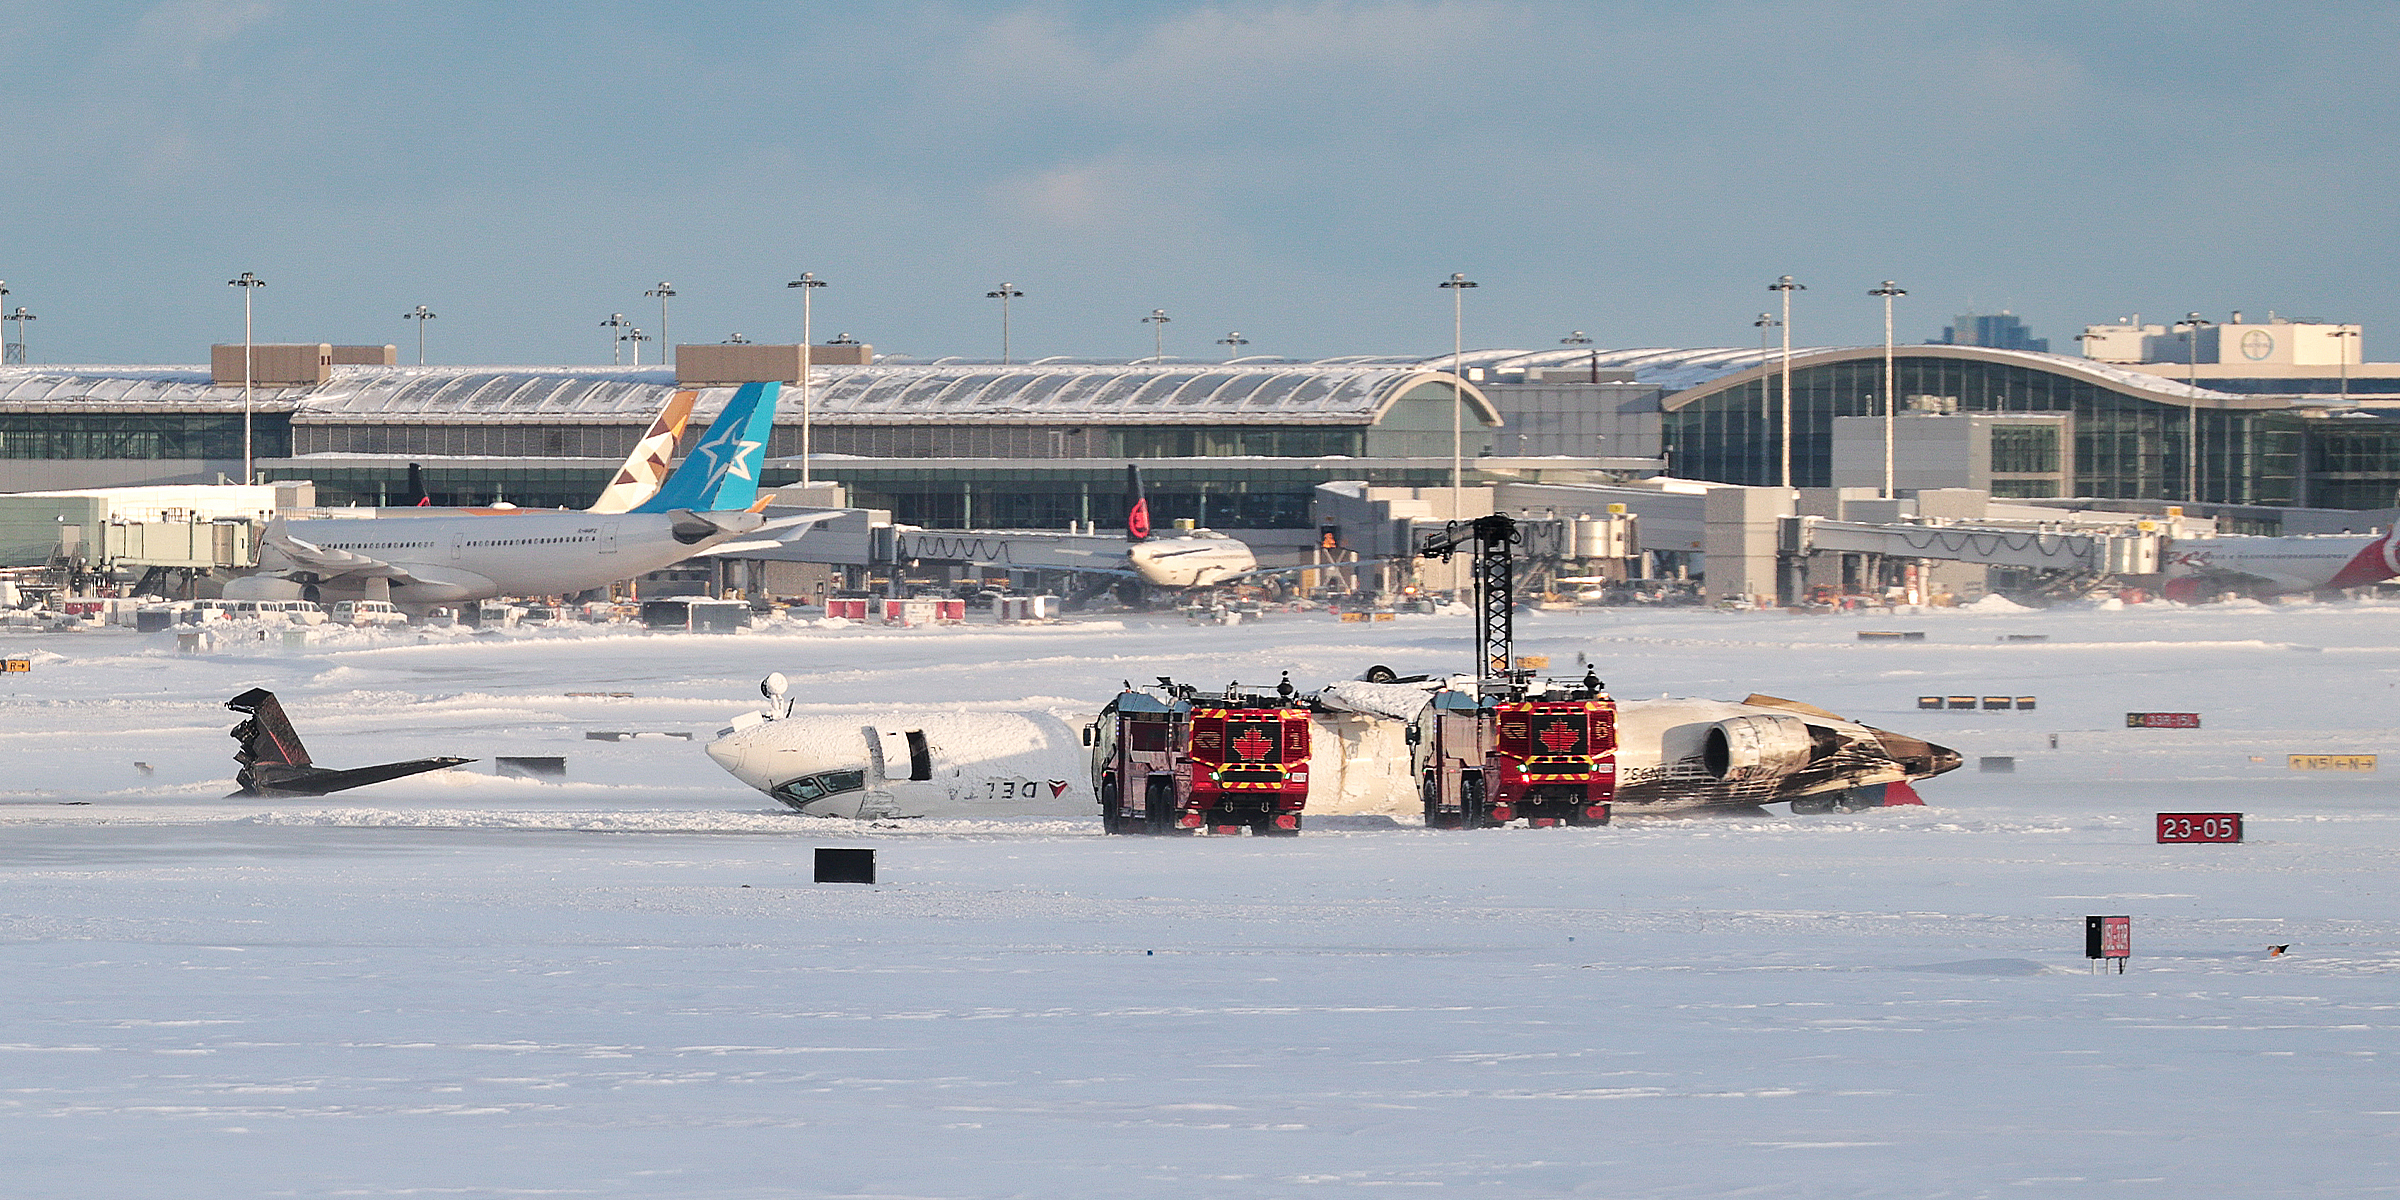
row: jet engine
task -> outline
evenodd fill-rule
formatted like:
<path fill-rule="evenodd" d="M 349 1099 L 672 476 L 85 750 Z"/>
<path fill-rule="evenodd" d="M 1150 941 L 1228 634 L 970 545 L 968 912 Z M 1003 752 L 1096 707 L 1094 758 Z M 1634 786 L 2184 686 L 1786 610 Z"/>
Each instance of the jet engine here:
<path fill-rule="evenodd" d="M 1715 722 L 1704 738 L 1703 765 L 1717 779 L 1730 782 L 1774 779 L 1799 771 L 1815 757 L 1816 739 L 1806 722 L 1796 717 L 1776 715 L 1744 715 Z"/>

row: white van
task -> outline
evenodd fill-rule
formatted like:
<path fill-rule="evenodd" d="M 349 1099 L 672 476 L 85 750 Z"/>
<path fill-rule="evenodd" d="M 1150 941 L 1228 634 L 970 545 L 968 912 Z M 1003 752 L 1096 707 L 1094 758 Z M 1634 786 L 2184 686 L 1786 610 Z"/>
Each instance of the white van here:
<path fill-rule="evenodd" d="M 407 619 L 405 614 L 388 601 L 358 600 L 336 602 L 331 619 L 336 623 L 361 627 L 374 626 L 404 625 Z"/>

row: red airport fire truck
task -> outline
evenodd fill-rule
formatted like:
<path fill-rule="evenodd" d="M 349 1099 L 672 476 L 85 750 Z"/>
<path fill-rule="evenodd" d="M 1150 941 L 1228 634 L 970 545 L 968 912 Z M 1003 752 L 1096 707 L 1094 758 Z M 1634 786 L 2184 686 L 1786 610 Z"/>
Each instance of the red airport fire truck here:
<path fill-rule="evenodd" d="M 1616 706 L 1593 671 L 1574 684 L 1538 680 L 1513 661 L 1513 545 L 1520 539 L 1512 517 L 1497 513 L 1451 527 L 1420 551 L 1421 556 L 1446 559 L 1471 545 L 1475 549 L 1473 594 L 1477 615 L 1477 678 L 1472 691 L 1438 691 L 1409 732 L 1428 828 L 1477 828 L 1504 825 L 1521 818 L 1536 826 L 1607 824 L 1616 787 Z"/>
<path fill-rule="evenodd" d="M 1085 733 L 1105 833 L 1117 834 L 1237 833 L 1245 826 L 1258 836 L 1297 836 L 1309 789 L 1310 708 L 1295 695 L 1287 678 L 1273 694 L 1258 694 L 1231 687 L 1221 693 L 1203 693 L 1162 678 L 1159 688 L 1124 691 L 1109 703 Z"/>

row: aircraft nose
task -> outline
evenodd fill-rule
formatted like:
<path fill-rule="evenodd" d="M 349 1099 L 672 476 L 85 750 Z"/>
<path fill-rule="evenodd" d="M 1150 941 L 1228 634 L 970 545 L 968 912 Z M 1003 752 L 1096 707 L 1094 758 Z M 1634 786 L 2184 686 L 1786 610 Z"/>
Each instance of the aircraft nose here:
<path fill-rule="evenodd" d="M 1889 757 L 1901 765 L 1911 778 L 1927 778 L 1958 769 L 1963 763 L 1963 755 L 1956 750 L 1902 734 L 1884 730 L 1875 730 L 1876 737 Z"/>
<path fill-rule="evenodd" d="M 746 767 L 751 738 L 749 731 L 736 731 L 720 737 L 704 746 L 704 752 L 725 770 L 747 783 L 758 786 Z"/>

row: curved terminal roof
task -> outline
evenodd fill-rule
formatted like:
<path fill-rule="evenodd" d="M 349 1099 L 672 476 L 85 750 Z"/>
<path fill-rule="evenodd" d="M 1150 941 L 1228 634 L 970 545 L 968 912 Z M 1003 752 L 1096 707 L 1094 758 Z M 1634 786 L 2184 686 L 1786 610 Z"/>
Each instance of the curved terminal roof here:
<path fill-rule="evenodd" d="M 819 366 L 812 377 L 811 406 L 817 420 L 835 425 L 1089 421 L 1112 424 L 1372 424 L 1419 384 L 1452 382 L 1453 356 L 1359 356 L 1300 361 L 1254 357 L 1225 362 L 1108 362 L 1057 357 L 1014 365 L 956 359 L 915 362 L 886 359 L 871 366 Z M 256 388 L 253 401 L 260 411 L 292 413 L 297 421 L 374 423 L 564 421 L 638 422 L 657 412 L 675 386 L 671 369 L 656 367 L 433 367 L 335 366 L 329 384 L 305 388 Z M 1780 370 L 1781 350 L 1744 348 L 1643 348 L 1608 350 L 1564 347 L 1543 350 L 1491 349 L 1464 352 L 1455 362 L 1469 377 L 1506 383 L 1532 369 L 1595 366 L 1665 390 L 1664 407 L 1672 410 Z M 0 367 L 0 408 L 22 412 L 239 408 L 240 388 L 215 386 L 198 367 Z M 2009 364 L 2078 378 L 2129 396 L 2166 404 L 2223 408 L 2288 408 L 2289 398 L 2195 389 L 2180 381 L 2085 359 L 2035 352 L 1946 345 L 1897 346 L 1904 357 L 1947 357 Z M 1881 346 L 1794 349 L 1794 368 L 1881 357 Z M 1490 401 L 1470 382 L 1463 392 L 1488 426 L 1502 423 Z M 721 407 L 733 389 L 705 388 L 696 406 L 704 418 Z"/>
<path fill-rule="evenodd" d="M 1462 366 L 1503 375 L 1531 369 L 1595 366 L 1602 370 L 1633 370 L 1636 382 L 1658 385 L 1670 393 L 1663 402 L 1666 409 L 1675 410 L 1721 390 L 1780 373 L 1782 351 L 1741 348 L 1600 350 L 1596 357 L 1591 349 L 1565 348 L 1539 351 L 1479 351 L 1466 353 Z M 2037 352 L 1942 344 L 1896 345 L 1895 357 L 1937 357 L 2003 363 L 2074 377 L 2135 397 L 2169 404 L 2243 408 L 2276 408 L 2289 406 L 2282 398 L 2198 389 L 2179 381 L 2092 360 Z M 1791 361 L 1794 369 L 1860 359 L 1882 360 L 1883 347 L 1876 346 L 1794 348 Z"/>
<path fill-rule="evenodd" d="M 1421 384 L 1451 384 L 1448 363 L 1409 358 L 1345 358 L 1306 363 L 1259 359 L 1228 363 L 1093 363 L 1052 360 L 1017 365 L 953 362 L 818 367 L 811 379 L 811 406 L 817 420 L 830 424 L 1095 421 L 1116 424 L 1374 424 L 1403 396 Z M 462 368 L 335 366 L 329 383 L 312 387 L 254 388 L 253 404 L 262 411 L 289 411 L 300 421 L 400 422 L 444 421 L 647 420 L 676 388 L 672 371 L 664 368 Z M 187 368 L 0 368 L 0 406 L 20 412 L 239 406 L 241 388 L 214 386 L 206 372 Z M 1489 400 L 1469 384 L 1463 392 L 1487 426 L 1501 423 Z M 703 388 L 696 407 L 704 416 L 722 407 L 733 388 Z"/>

